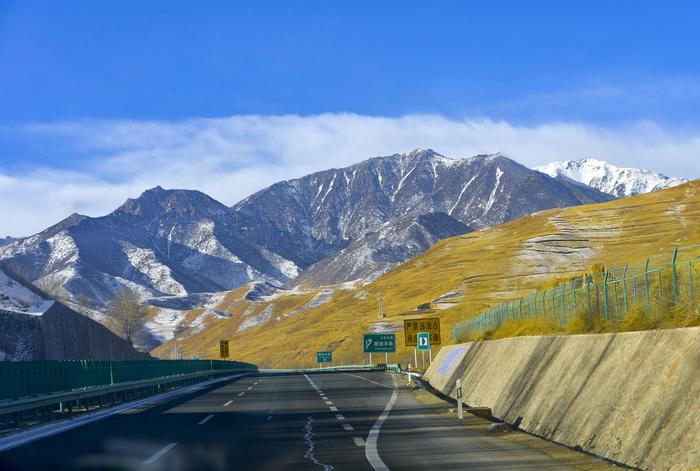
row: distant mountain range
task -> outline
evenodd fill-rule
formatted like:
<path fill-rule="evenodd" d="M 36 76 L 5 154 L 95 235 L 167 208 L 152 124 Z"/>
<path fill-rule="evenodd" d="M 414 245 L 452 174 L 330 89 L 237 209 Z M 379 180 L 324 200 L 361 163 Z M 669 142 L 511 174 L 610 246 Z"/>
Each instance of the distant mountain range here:
<path fill-rule="evenodd" d="M 548 164 L 534 169 L 560 180 L 572 180 L 594 188 L 617 197 L 626 197 L 673 187 L 688 182 L 683 178 L 671 178 L 653 171 L 633 168 L 620 168 L 606 162 L 594 159 L 583 159 L 574 161 L 561 161 Z"/>
<path fill-rule="evenodd" d="M 60 281 L 62 301 L 91 308 L 97 320 L 119 289 L 128 288 L 139 292 L 143 298 L 186 297 L 193 293 L 224 292 L 251 282 L 262 282 L 277 286 L 306 284 L 320 285 L 360 279 L 371 280 L 420 253 L 440 239 L 503 223 L 540 210 L 608 201 L 616 197 L 607 190 L 622 191 L 620 181 L 611 187 L 590 179 L 595 188 L 576 179 L 593 173 L 566 171 L 570 168 L 593 168 L 592 164 L 557 164 L 552 176 L 527 168 L 502 155 L 482 155 L 464 159 L 450 159 L 431 150 L 417 150 L 404 154 L 373 158 L 345 168 L 322 171 L 297 179 L 276 183 L 229 208 L 198 191 L 155 188 L 146 191 L 138 198 L 129 200 L 107 216 L 93 218 L 75 214 L 36 235 L 0 244 L 0 263 L 20 271 L 37 284 Z M 643 191 L 650 185 L 633 184 L 630 176 L 625 187 Z M 649 172 L 637 171 L 645 178 Z"/>

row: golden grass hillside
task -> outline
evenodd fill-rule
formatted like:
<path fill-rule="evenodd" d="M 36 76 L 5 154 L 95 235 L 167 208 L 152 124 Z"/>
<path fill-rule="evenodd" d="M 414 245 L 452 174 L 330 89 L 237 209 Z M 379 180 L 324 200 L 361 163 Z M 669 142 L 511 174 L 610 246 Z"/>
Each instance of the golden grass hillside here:
<path fill-rule="evenodd" d="M 676 188 L 600 204 L 544 211 L 495 227 L 441 241 L 425 253 L 395 269 L 371 284 L 350 289 L 329 288 L 331 300 L 315 308 L 299 309 L 319 294 L 318 290 L 282 296 L 270 302 L 231 306 L 232 317 L 209 325 L 204 331 L 183 336 L 178 341 L 185 354 L 216 359 L 219 339 L 227 338 L 232 341 L 232 355 L 237 359 L 267 366 L 314 366 L 316 350 L 333 350 L 335 363 L 355 363 L 363 361 L 360 338 L 364 331 L 396 331 L 399 351 L 389 360 L 407 362 L 413 357 L 412 349 L 404 347 L 402 331 L 403 319 L 438 315 L 441 319 L 443 340 L 449 342 L 452 327 L 456 321 L 475 316 L 486 308 L 505 300 L 518 297 L 586 272 L 594 265 L 612 266 L 628 263 L 673 247 L 700 241 L 700 180 Z M 259 315 L 267 307 L 270 320 L 259 326 L 240 331 L 241 324 L 252 315 Z M 380 289 L 383 295 L 386 319 L 378 319 L 377 296 Z M 167 355 L 171 348 L 170 342 L 155 350 L 154 354 Z M 418 311 L 417 306 L 430 303 L 429 308 Z"/>

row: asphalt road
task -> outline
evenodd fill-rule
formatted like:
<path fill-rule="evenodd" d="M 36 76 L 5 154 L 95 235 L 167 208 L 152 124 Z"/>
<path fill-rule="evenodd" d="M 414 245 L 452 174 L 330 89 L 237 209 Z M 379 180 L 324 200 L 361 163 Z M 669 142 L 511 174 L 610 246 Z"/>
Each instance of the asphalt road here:
<path fill-rule="evenodd" d="M 151 470 L 280 470 L 482 469 L 486 470 L 527 469 L 569 469 L 538 451 L 461 426 L 456 419 L 440 414 L 446 408 L 420 404 L 398 375 L 379 372 L 263 375 L 217 384 L 174 398 L 125 412 L 0 453 L 0 470 L 138 469 Z"/>

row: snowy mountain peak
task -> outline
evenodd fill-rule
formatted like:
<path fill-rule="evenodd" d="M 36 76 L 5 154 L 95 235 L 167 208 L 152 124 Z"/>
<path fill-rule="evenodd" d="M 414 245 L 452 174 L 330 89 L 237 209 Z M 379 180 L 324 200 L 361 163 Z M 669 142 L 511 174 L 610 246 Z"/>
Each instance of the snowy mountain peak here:
<path fill-rule="evenodd" d="M 554 162 L 543 166 L 536 167 L 535 170 L 539 171 L 559 180 L 570 180 L 587 185 L 609 194 L 619 197 L 633 196 L 637 194 L 650 192 L 679 185 L 688 182 L 682 178 L 671 178 L 653 171 L 634 168 L 622 168 L 594 158 L 587 158 L 578 160 Z"/>

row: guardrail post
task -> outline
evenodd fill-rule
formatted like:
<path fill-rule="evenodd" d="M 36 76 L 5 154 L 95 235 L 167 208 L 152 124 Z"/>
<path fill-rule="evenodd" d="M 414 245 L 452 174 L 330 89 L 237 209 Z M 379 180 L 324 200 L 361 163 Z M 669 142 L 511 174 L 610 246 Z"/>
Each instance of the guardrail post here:
<path fill-rule="evenodd" d="M 461 379 L 457 377 L 456 384 L 457 397 L 458 417 L 459 419 L 463 419 L 463 405 L 462 398 Z"/>

